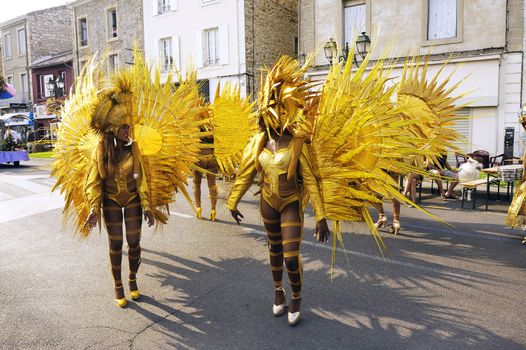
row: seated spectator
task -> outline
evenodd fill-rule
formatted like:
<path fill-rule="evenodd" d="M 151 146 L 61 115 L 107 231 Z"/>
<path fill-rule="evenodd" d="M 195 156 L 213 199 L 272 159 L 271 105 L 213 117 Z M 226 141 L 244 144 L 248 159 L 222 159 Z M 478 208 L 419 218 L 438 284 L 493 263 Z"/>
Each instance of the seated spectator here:
<path fill-rule="evenodd" d="M 405 185 L 403 194 L 407 197 L 414 203 L 416 203 L 416 190 L 418 181 L 422 181 L 422 176 L 417 174 L 411 173 L 409 173 L 406 178 L 406 183 Z"/>
<path fill-rule="evenodd" d="M 439 164 L 435 164 L 427 160 L 427 167 L 428 171 L 436 175 L 447 178 L 451 179 L 451 182 L 447 191 L 445 193 L 443 186 L 442 181 L 438 179 L 435 179 L 441 196 L 443 200 L 454 199 L 458 199 L 453 192 L 454 188 L 458 185 L 458 170 L 453 170 L 447 161 L 447 154 L 443 154 L 437 158 Z"/>

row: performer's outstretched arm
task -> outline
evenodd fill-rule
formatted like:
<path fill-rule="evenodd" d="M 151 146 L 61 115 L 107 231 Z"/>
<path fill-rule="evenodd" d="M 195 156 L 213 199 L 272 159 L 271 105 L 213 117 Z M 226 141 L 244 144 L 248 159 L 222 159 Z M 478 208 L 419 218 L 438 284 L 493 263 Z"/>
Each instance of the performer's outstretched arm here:
<path fill-rule="evenodd" d="M 232 215 L 238 224 L 240 223 L 243 216 L 237 209 L 237 205 L 243 196 L 248 190 L 252 184 L 257 172 L 255 161 L 256 159 L 258 146 L 261 139 L 261 135 L 256 135 L 247 146 L 244 152 L 243 159 L 241 163 L 232 189 L 227 202 L 227 208 L 231 211 Z"/>

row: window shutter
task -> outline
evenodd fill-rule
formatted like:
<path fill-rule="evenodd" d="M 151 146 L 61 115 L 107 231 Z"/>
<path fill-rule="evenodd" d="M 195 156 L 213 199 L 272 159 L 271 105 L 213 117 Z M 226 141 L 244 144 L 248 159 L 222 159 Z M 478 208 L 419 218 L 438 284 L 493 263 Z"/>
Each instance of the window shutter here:
<path fill-rule="evenodd" d="M 457 36 L 456 29 L 456 22 L 457 18 L 456 7 L 456 0 L 428 0 L 428 40 L 437 39 L 452 38 Z"/>
<path fill-rule="evenodd" d="M 177 70 L 180 71 L 181 71 L 180 52 L 180 43 L 179 36 L 174 36 L 173 39 L 172 54 L 174 58 L 174 64 Z"/>
<path fill-rule="evenodd" d="M 222 25 L 220 26 L 219 27 L 219 42 L 220 63 L 221 65 L 225 65 L 229 63 L 229 49 L 228 30 L 228 26 L 226 25 Z"/>
<path fill-rule="evenodd" d="M 463 152 L 467 154 L 471 152 L 472 135 L 471 134 L 472 127 L 471 126 L 471 118 L 466 118 L 459 120 L 455 121 L 454 129 L 464 138 L 456 142 L 455 145 Z M 459 116 L 469 117 L 471 114 L 471 110 L 468 108 L 462 108 L 454 113 Z M 449 164 L 454 165 L 456 164 L 455 154 L 451 151 L 448 155 L 448 160 Z"/>
<path fill-rule="evenodd" d="M 203 31 L 199 30 L 197 33 L 195 47 L 195 64 L 196 68 L 203 68 Z"/>
<path fill-rule="evenodd" d="M 160 0 L 150 0 L 152 3 L 152 10 L 153 16 L 156 16 L 158 13 L 158 1 Z"/>

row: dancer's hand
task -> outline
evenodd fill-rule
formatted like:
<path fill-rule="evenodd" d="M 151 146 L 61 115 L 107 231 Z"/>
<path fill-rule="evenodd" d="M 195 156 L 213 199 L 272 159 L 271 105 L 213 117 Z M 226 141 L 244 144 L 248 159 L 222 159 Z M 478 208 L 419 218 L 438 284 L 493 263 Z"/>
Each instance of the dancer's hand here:
<path fill-rule="evenodd" d="M 151 211 L 147 210 L 145 211 L 144 212 L 144 217 L 147 221 L 147 223 L 148 227 L 154 226 L 153 225 L 155 221 L 154 217 Z"/>
<path fill-rule="evenodd" d="M 90 229 L 95 228 L 98 222 L 98 216 L 96 212 L 92 211 L 91 211 L 86 221 L 85 225 L 87 225 Z"/>
<path fill-rule="evenodd" d="M 238 211 L 240 210 L 235 209 L 234 210 L 230 210 L 231 212 L 232 217 L 234 218 L 239 226 L 242 220 L 241 219 L 245 217 Z"/>
<path fill-rule="evenodd" d="M 317 222 L 316 227 L 316 231 L 314 235 L 319 242 L 323 243 L 328 241 L 330 234 L 330 233 L 326 219 L 322 219 Z"/>

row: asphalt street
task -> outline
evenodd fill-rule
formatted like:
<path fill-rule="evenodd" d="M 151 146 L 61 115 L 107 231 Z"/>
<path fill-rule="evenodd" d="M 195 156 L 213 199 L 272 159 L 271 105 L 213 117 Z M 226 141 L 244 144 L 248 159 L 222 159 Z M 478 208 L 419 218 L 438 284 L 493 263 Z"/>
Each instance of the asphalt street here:
<path fill-rule="evenodd" d="M 305 217 L 306 226 L 302 254 L 304 263 L 303 320 L 295 327 L 289 327 L 285 316 L 274 318 L 271 312 L 273 293 L 265 234 L 258 213 L 257 198 L 247 193 L 239 208 L 245 216 L 242 226 L 236 225 L 222 202 L 218 209 L 218 221 L 197 220 L 182 196 L 172 205 L 169 223 L 160 233 L 144 227 L 142 240 L 143 256 L 138 282 L 143 296 L 139 302 L 130 302 L 124 310 L 115 307 L 109 263 L 106 232 L 94 231 L 87 241 L 77 238 L 69 225 L 62 223 L 62 200 L 59 194 L 50 194 L 49 160 L 33 160 L 18 168 L 0 165 L 0 349 L 401 349 L 526 349 L 526 247 L 520 244 L 520 232 L 504 227 L 504 210 L 483 211 L 459 208 L 459 203 L 443 202 L 429 196 L 422 202 L 427 209 L 447 221 L 451 226 L 436 222 L 412 208 L 402 207 L 402 231 L 397 237 L 381 232 L 388 251 L 382 257 L 363 224 L 344 224 L 343 248 L 338 251 L 334 273 L 330 274 L 331 246 L 316 243 L 311 234 L 315 224 L 312 211 L 308 210 Z M 207 200 L 203 197 L 205 217 L 209 215 Z M 127 275 L 127 261 L 123 259 L 123 276 Z M 391 220 L 391 207 L 387 202 L 385 206 Z M 228 190 L 220 182 L 220 192 Z"/>

